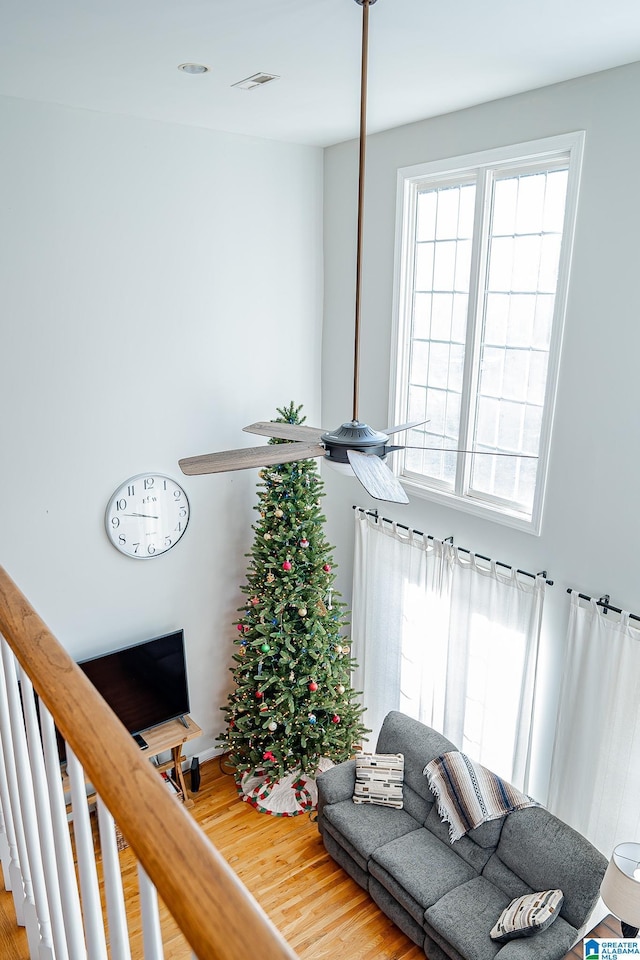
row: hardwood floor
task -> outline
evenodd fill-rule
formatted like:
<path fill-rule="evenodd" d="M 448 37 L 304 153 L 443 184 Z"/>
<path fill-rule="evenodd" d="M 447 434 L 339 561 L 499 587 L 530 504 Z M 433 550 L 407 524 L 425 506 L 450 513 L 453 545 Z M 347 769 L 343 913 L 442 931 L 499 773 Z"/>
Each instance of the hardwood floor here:
<path fill-rule="evenodd" d="M 201 766 L 201 786 L 190 812 L 233 868 L 302 960 L 334 960 L 338 955 L 350 960 L 424 960 L 424 953 L 386 918 L 364 891 L 326 855 L 315 824 L 306 815 L 290 818 L 279 818 L 259 813 L 238 799 L 233 778 L 222 773 L 217 760 L 210 760 Z M 137 871 L 135 859 L 129 849 L 120 853 L 132 949 L 132 960 L 143 960 L 137 892 Z M 4 960 L 29 960 L 25 932 L 15 926 L 11 895 L 2 890 L 0 894 L 0 957 Z M 191 960 L 191 952 L 167 910 L 161 904 L 161 919 L 166 960 Z M 616 921 L 611 918 L 594 936 L 621 936 Z M 582 957 L 580 945 L 567 959 Z M 220 923 L 224 924 L 224 910 L 221 904 Z"/>
<path fill-rule="evenodd" d="M 221 772 L 218 761 L 212 760 L 201 765 L 201 787 L 189 812 L 195 818 L 302 960 L 333 960 L 341 954 L 349 960 L 424 960 L 424 953 L 395 927 L 375 906 L 366 893 L 328 857 L 321 842 L 317 828 L 306 815 L 282 818 L 261 814 L 238 799 L 233 778 Z M 128 848 L 120 853 L 133 960 L 143 960 L 137 891 L 137 870 L 135 858 Z M 0 891 L 0 960 L 29 960 L 25 931 L 16 927 L 11 895 Z M 165 907 L 161 904 L 161 920 L 166 960 L 191 960 L 191 952 Z M 221 904 L 220 923 L 224 923 L 224 908 Z"/>

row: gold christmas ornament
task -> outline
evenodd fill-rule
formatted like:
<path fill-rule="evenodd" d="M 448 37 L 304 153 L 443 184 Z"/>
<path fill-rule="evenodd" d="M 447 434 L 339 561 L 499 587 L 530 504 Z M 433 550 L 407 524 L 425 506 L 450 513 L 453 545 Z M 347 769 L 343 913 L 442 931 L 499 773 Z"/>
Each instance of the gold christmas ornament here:
<path fill-rule="evenodd" d="M 275 515 L 277 518 L 281 518 L 284 515 L 282 510 L 279 508 L 278 507 L 275 511 Z"/>

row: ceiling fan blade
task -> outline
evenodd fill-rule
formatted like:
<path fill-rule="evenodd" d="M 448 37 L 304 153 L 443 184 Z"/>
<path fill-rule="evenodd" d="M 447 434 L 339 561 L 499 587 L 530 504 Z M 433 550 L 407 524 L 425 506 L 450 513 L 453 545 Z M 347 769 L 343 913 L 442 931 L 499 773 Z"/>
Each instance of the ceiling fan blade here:
<path fill-rule="evenodd" d="M 299 441 L 310 441 L 314 439 L 318 440 L 323 431 L 322 428 L 317 428 L 304 425 L 273 422 L 260 421 L 244 427 L 243 431 L 249 433 L 280 439 Z"/>
<path fill-rule="evenodd" d="M 500 456 L 507 457 L 515 457 L 529 459 L 539 459 L 538 455 L 532 455 L 484 450 L 471 450 L 465 449 L 445 448 L 437 446 L 421 446 L 405 445 L 401 446 L 397 445 L 386 447 L 386 453 L 393 452 L 402 449 L 432 451 L 450 453 L 462 453 L 474 455 Z"/>
<path fill-rule="evenodd" d="M 400 503 L 409 503 L 409 499 L 400 483 L 385 463 L 376 455 L 369 455 L 353 450 L 348 450 L 347 455 L 351 466 L 356 477 L 361 483 L 367 492 L 375 499 L 383 500 Z"/>
<path fill-rule="evenodd" d="M 178 464 L 185 475 L 198 475 L 255 468 L 323 456 L 325 452 L 324 445 L 317 443 L 293 443 L 289 445 L 282 444 L 225 451 L 181 459 Z"/>
<path fill-rule="evenodd" d="M 430 422 L 429 418 L 422 420 L 408 422 L 403 424 L 385 428 L 382 432 L 386 433 L 387 435 L 391 435 L 395 433 L 410 429 L 417 426 Z"/>

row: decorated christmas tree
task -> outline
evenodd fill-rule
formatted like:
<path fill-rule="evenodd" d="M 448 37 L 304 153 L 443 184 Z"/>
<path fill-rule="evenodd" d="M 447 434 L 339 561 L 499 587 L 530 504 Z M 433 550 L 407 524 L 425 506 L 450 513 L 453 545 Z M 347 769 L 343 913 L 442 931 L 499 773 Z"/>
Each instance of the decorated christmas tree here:
<path fill-rule="evenodd" d="M 248 600 L 238 613 L 233 672 L 235 687 L 225 707 L 226 731 L 220 736 L 240 785 L 257 779 L 263 797 L 275 783 L 289 777 L 292 785 L 315 775 L 318 769 L 350 757 L 366 731 L 361 721 L 362 710 L 351 684 L 351 672 L 355 664 L 345 630 L 347 623 L 345 607 L 334 587 L 335 570 L 330 547 L 325 537 L 319 502 L 324 493 L 315 460 L 302 460 L 266 468 L 260 472 L 258 503 L 254 509 L 259 513 L 248 570 L 247 583 L 241 588 Z M 301 407 L 292 404 L 280 409 L 275 422 L 302 424 Z M 270 443 L 290 442 L 274 439 Z"/>

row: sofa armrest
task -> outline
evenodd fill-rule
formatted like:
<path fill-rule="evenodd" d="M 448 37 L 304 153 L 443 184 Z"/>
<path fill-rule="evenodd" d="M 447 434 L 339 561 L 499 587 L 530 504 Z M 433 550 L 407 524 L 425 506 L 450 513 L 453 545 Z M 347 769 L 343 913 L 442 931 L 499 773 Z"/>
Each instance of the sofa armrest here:
<path fill-rule="evenodd" d="M 352 798 L 355 787 L 355 760 L 348 760 L 334 766 L 319 775 L 316 781 L 318 792 L 318 822 L 320 823 L 324 806 Z"/>

